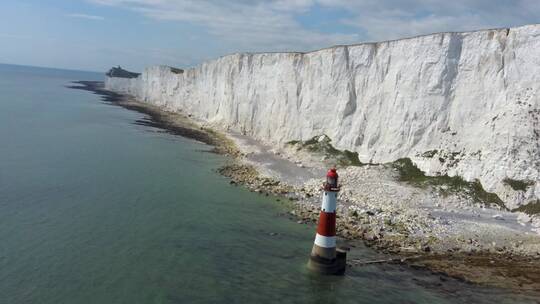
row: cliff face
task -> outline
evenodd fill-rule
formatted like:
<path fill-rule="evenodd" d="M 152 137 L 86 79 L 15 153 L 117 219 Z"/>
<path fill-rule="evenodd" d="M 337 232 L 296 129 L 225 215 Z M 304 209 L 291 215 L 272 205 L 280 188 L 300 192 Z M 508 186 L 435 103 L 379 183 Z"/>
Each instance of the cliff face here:
<path fill-rule="evenodd" d="M 174 111 L 180 110 L 221 127 L 235 129 L 267 143 L 282 144 L 291 140 L 305 140 L 320 134 L 327 134 L 336 148 L 357 151 L 362 162 L 384 163 L 408 156 L 424 171 L 431 175 L 444 174 L 461 176 L 467 180 L 478 179 L 487 191 L 496 192 L 510 209 L 540 199 L 540 104 L 539 100 L 540 78 L 540 24 L 515 28 L 462 33 L 444 33 L 386 42 L 334 47 L 308 53 L 274 53 L 229 55 L 183 71 L 161 66 L 147 68 L 137 79 L 106 77 L 106 87 L 111 90 L 133 95 L 142 101 Z"/>

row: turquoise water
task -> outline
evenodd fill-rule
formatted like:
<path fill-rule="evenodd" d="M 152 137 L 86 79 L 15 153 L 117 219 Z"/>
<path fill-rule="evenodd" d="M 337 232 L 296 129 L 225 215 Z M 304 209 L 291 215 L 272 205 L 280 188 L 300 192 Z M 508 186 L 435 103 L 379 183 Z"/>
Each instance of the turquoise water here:
<path fill-rule="evenodd" d="M 214 171 L 226 161 L 225 157 L 208 152 L 212 147 L 149 127 L 135 124 L 144 115 L 101 102 L 98 97 L 88 92 L 65 88 L 73 80 L 100 80 L 100 74 L 0 65 L 0 303 L 334 303 L 533 303 L 535 298 L 515 295 L 508 291 L 483 288 L 396 265 L 383 265 L 349 269 L 345 277 L 322 277 L 307 273 L 305 266 L 314 236 L 314 227 L 297 223 L 282 215 L 288 208 L 273 198 L 264 197 L 231 185 Z M 350 253 L 354 257 L 373 259 L 378 254 L 361 246 Z"/>

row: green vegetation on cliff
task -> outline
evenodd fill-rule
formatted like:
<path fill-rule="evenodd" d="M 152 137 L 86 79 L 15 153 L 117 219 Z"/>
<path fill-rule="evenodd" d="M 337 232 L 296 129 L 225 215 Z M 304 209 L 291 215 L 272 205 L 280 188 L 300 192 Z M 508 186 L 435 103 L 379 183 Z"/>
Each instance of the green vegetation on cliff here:
<path fill-rule="evenodd" d="M 510 186 L 513 190 L 520 191 L 526 191 L 530 186 L 534 185 L 534 182 L 530 181 L 526 181 L 516 180 L 508 178 L 506 178 L 502 181 L 506 184 Z"/>
<path fill-rule="evenodd" d="M 319 135 L 305 141 L 294 140 L 287 143 L 289 145 L 295 146 L 298 151 L 305 150 L 313 153 L 320 154 L 329 159 L 335 160 L 338 165 L 345 166 L 360 166 L 365 165 L 358 159 L 358 153 L 347 150 L 339 150 L 332 146 L 331 140 L 328 136 L 324 135 Z"/>
<path fill-rule="evenodd" d="M 496 194 L 485 191 L 480 182 L 477 180 L 469 182 L 458 176 L 450 176 L 446 175 L 438 176 L 428 176 L 417 167 L 413 163 L 410 158 L 401 158 L 392 163 L 392 166 L 397 169 L 399 175 L 398 179 L 419 187 L 426 187 L 430 186 L 437 187 L 444 196 L 453 193 L 464 193 L 476 202 L 491 205 L 496 205 L 504 207 L 504 203 Z"/>

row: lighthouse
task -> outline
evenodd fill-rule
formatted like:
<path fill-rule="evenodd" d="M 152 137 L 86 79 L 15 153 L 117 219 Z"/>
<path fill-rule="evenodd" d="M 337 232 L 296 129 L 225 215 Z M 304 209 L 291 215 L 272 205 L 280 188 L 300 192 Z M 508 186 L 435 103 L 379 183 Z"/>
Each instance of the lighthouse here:
<path fill-rule="evenodd" d="M 308 264 L 308 268 L 315 272 L 323 274 L 344 274 L 346 263 L 346 251 L 336 249 L 336 211 L 337 195 L 340 189 L 338 182 L 338 175 L 335 168 L 331 168 L 327 173 L 325 182 L 323 185 L 323 190 L 322 204 L 320 212 L 318 225 L 314 243 Z"/>

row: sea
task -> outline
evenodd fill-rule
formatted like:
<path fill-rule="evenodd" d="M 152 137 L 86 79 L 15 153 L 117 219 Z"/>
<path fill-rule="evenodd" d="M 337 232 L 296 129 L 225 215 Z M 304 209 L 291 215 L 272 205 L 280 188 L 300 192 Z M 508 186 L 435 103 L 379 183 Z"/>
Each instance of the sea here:
<path fill-rule="evenodd" d="M 399 303 L 536 303 L 536 298 L 506 290 L 479 286 L 404 265 L 376 264 L 348 268 L 345 276 L 323 276 L 311 273 L 306 268 L 315 233 L 314 225 L 300 224 L 288 216 L 292 204 L 276 197 L 267 197 L 230 184 L 229 180 L 215 171 L 229 161 L 227 156 L 214 154 L 211 146 L 140 123 L 146 116 L 106 102 L 92 92 L 71 89 L 72 81 L 102 81 L 105 75 L 98 73 L 9 65 L 0 65 L 0 303 L 10 304 L 29 303 L 49 304 L 72 303 Z M 349 253 L 349 259 L 375 260 L 387 257 L 357 242 Z"/>

